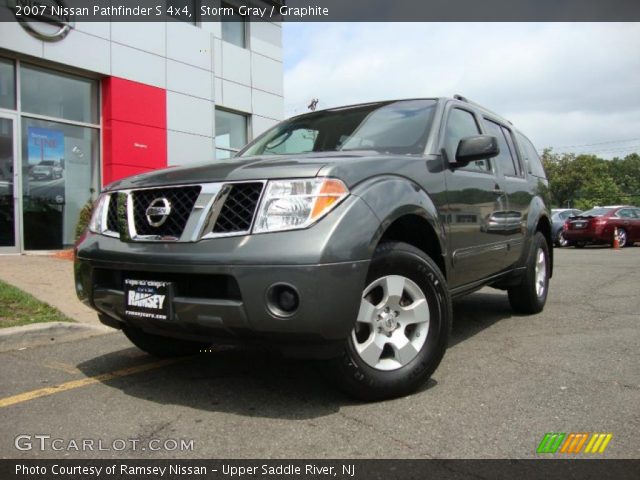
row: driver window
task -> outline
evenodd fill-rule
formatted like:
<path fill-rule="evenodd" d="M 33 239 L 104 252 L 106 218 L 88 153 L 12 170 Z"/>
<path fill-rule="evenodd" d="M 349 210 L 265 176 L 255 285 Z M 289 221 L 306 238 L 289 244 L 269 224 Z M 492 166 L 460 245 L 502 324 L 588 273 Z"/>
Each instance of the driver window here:
<path fill-rule="evenodd" d="M 473 114 L 465 110 L 455 108 L 451 110 L 448 117 L 445 133 L 445 138 L 444 143 L 447 156 L 451 160 L 455 159 L 456 150 L 461 139 L 466 137 L 480 135 L 480 130 Z M 491 171 L 490 165 L 488 159 L 471 162 L 466 166 L 459 169 L 460 170 L 487 172 Z"/>
<path fill-rule="evenodd" d="M 295 129 L 297 130 L 282 132 L 284 133 L 265 146 L 264 153 L 276 154 L 299 153 L 303 153 L 312 152 L 318 135 L 318 131 L 307 129 Z"/>

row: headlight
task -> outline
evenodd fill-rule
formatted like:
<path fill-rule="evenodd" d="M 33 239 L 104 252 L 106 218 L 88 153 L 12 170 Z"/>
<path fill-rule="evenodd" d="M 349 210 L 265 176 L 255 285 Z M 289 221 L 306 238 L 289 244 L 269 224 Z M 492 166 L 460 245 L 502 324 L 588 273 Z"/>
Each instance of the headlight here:
<path fill-rule="evenodd" d="M 334 208 L 349 193 L 347 188 L 341 180 L 329 178 L 315 178 L 311 179 L 281 180 L 268 182 L 265 193 L 259 207 L 258 214 L 253 231 L 255 233 L 261 233 L 306 228 L 314 223 Z"/>
<path fill-rule="evenodd" d="M 103 233 L 106 229 L 106 219 L 107 207 L 109 198 L 109 194 L 101 194 L 96 202 L 91 219 L 89 223 L 89 231 L 96 233 Z"/>

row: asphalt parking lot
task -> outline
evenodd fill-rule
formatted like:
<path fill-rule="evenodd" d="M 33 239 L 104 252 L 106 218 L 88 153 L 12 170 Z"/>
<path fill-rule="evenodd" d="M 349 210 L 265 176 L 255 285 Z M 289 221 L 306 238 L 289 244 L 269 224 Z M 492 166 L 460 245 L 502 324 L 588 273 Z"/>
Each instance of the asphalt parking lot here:
<path fill-rule="evenodd" d="M 4 458 L 264 458 L 531 458 L 546 432 L 608 432 L 614 435 L 603 457 L 640 459 L 640 246 L 618 250 L 608 248 L 556 249 L 556 268 L 546 309 L 539 315 L 529 317 L 512 315 L 505 293 L 487 288 L 454 303 L 455 322 L 449 351 L 429 384 L 413 396 L 372 404 L 356 403 L 337 391 L 319 373 L 320 366 L 312 362 L 292 361 L 261 352 L 236 349 L 214 351 L 172 363 L 159 361 L 137 350 L 119 333 L 66 343 L 2 353 L 0 376 L 0 456 Z M 151 439 L 157 449 L 167 440 L 194 440 L 189 451 L 174 449 L 151 451 Z M 87 440 L 102 441 L 101 450 L 76 451 L 72 445 Z M 38 434 L 49 435 L 63 451 L 39 448 Z M 18 450 L 14 445 L 17 435 L 31 435 L 32 449 Z M 121 452 L 122 440 L 137 439 L 135 451 L 130 442 Z"/>

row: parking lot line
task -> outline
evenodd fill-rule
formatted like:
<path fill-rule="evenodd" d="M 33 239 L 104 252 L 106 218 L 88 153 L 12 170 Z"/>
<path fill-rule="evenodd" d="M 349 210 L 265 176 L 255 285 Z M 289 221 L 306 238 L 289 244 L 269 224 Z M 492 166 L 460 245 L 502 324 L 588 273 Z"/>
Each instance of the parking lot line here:
<path fill-rule="evenodd" d="M 0 399 L 0 408 L 6 407 L 38 398 L 86 386 L 111 380 L 117 378 L 123 377 L 155 369 L 175 363 L 183 359 L 165 359 L 155 362 L 129 367 L 106 373 L 82 379 L 67 382 L 57 385 L 34 390 L 11 396 Z"/>

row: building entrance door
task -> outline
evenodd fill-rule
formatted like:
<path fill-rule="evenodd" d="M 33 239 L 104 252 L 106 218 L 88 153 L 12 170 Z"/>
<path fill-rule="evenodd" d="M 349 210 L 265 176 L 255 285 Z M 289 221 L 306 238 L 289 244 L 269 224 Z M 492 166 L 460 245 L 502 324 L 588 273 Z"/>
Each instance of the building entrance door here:
<path fill-rule="evenodd" d="M 12 253 L 19 252 L 21 247 L 20 230 L 20 170 L 17 158 L 17 116 L 0 112 L 0 253 Z"/>

